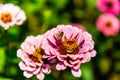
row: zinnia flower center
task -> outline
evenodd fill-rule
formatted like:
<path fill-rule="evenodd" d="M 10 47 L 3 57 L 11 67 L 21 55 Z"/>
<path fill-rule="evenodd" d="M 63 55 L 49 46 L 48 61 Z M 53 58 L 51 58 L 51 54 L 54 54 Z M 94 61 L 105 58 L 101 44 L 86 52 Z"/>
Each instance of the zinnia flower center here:
<path fill-rule="evenodd" d="M 113 6 L 112 2 L 108 2 L 106 3 L 107 7 L 111 8 L 112 6 L 113 8 Z"/>
<path fill-rule="evenodd" d="M 2 13 L 1 15 L 1 19 L 4 23 L 11 22 L 12 18 L 11 19 L 11 14 L 7 12 L 6 13 Z"/>
<path fill-rule="evenodd" d="M 70 54 L 75 52 L 78 48 L 78 47 L 77 43 L 75 39 L 67 39 L 62 43 L 61 47 L 64 52 L 64 54 L 69 53 Z"/>
<path fill-rule="evenodd" d="M 44 53 L 44 50 L 40 47 L 36 48 L 37 49 L 33 52 L 32 59 L 32 60 L 36 62 L 41 62 L 42 60 L 43 62 L 42 57 Z"/>
<path fill-rule="evenodd" d="M 109 20 L 106 24 L 107 27 L 112 27 L 112 24 Z"/>

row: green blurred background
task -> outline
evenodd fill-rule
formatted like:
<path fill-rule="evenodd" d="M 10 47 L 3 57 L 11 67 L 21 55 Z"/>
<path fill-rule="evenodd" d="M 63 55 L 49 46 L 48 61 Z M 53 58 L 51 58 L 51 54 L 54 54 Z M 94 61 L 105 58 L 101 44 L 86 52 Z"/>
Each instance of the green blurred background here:
<path fill-rule="evenodd" d="M 102 13 L 97 10 L 95 6 L 95 1 L 97 0 L 0 0 L 0 3 L 12 3 L 18 6 L 23 10 L 25 11 L 27 18 L 23 25 L 19 26 L 15 26 L 8 29 L 8 31 L 4 31 L 4 29 L 0 27 L 0 80 L 37 80 L 37 79 L 34 75 L 32 78 L 28 79 L 23 76 L 23 71 L 21 71 L 18 65 L 18 64 L 21 60 L 16 56 L 16 52 L 18 48 L 20 48 L 21 43 L 23 42 L 28 35 L 36 35 L 45 33 L 48 30 L 52 28 L 57 26 L 59 24 L 66 24 L 77 23 L 83 25 L 89 33 L 91 33 L 95 42 L 95 48 L 97 52 L 97 53 L 96 57 L 92 58 L 91 61 L 81 65 L 80 70 L 81 68 L 82 73 L 81 77 L 77 78 L 73 77 L 69 69 L 68 69 L 61 73 L 62 72 L 55 71 L 53 70 L 51 74 L 47 75 L 46 74 L 45 80 L 120 80 L 120 32 L 117 36 L 111 37 L 106 37 L 100 32 L 96 29 L 96 20 L 98 16 Z M 119 18 L 120 20 L 120 16 L 116 16 Z"/>

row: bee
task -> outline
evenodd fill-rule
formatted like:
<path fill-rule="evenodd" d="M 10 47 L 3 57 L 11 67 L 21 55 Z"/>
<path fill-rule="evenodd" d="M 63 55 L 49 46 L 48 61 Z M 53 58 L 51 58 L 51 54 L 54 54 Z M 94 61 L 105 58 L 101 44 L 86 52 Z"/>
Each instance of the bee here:
<path fill-rule="evenodd" d="M 57 40 L 61 40 L 61 38 L 62 38 L 64 33 L 62 32 L 60 32 L 57 37 Z"/>

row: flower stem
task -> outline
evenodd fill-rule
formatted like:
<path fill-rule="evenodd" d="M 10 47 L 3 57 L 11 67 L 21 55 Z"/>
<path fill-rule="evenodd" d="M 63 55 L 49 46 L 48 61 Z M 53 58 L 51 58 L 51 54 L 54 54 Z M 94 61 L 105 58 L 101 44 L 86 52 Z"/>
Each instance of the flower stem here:
<path fill-rule="evenodd" d="M 9 57 L 9 37 L 8 32 L 9 31 L 5 30 L 4 37 L 5 41 L 4 39 L 6 48 L 5 51 L 6 61 L 5 70 L 4 71 L 6 72 L 4 72 L 6 76 L 10 74 L 8 74 L 9 72 L 9 68 L 10 64 Z"/>

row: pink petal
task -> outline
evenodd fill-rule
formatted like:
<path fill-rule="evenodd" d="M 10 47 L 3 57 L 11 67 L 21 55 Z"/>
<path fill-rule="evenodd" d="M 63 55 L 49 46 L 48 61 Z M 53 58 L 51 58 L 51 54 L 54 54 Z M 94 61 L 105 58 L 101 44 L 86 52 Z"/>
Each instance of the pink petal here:
<path fill-rule="evenodd" d="M 43 80 L 45 76 L 41 71 L 37 76 L 37 77 L 39 80 Z"/>
<path fill-rule="evenodd" d="M 63 28 L 66 26 L 62 24 L 63 25 L 58 25 L 57 28 L 59 31 L 63 31 Z"/>
<path fill-rule="evenodd" d="M 91 57 L 95 57 L 96 55 L 96 51 L 94 50 L 92 50 L 91 55 Z"/>
<path fill-rule="evenodd" d="M 55 49 L 50 48 L 51 50 L 50 49 L 51 54 L 56 56 L 58 53 L 59 52 Z"/>
<path fill-rule="evenodd" d="M 62 36 L 64 36 L 68 39 L 72 36 L 73 30 L 71 25 L 66 25 L 66 27 L 65 25 L 63 29 L 64 35 Z"/>
<path fill-rule="evenodd" d="M 90 41 L 92 38 L 92 36 L 87 32 L 83 32 L 83 36 L 86 41 Z"/>
<path fill-rule="evenodd" d="M 89 42 L 90 49 L 91 51 L 94 47 L 94 42 L 92 40 L 91 42 Z"/>
<path fill-rule="evenodd" d="M 75 69 L 79 69 L 80 67 L 81 62 L 80 64 L 80 62 L 73 67 Z"/>
<path fill-rule="evenodd" d="M 29 46 L 31 45 L 26 42 L 23 42 L 21 46 L 22 49 L 29 54 L 33 54 L 34 49 L 35 50 L 34 46 Z"/>
<path fill-rule="evenodd" d="M 27 54 L 23 51 L 19 49 L 17 52 L 17 56 L 23 60 L 24 61 L 25 61 L 29 58 Z"/>
<path fill-rule="evenodd" d="M 64 58 L 62 57 L 63 56 L 58 53 L 56 53 L 58 60 L 63 61 L 64 61 Z M 66 57 L 67 57 L 67 56 L 66 55 Z"/>
<path fill-rule="evenodd" d="M 76 64 L 80 62 L 80 60 L 78 59 L 74 60 L 70 60 L 70 62 L 69 60 L 70 64 Z"/>
<path fill-rule="evenodd" d="M 79 33 L 77 39 L 77 43 L 79 44 L 84 40 L 83 35 L 80 35 L 84 33 L 79 34 L 81 33 Z M 80 32 L 82 31 L 81 29 Z"/>
<path fill-rule="evenodd" d="M 82 63 L 89 62 L 91 58 L 91 54 L 88 52 L 85 54 L 84 55 L 82 62 L 81 60 Z"/>
<path fill-rule="evenodd" d="M 44 66 L 43 64 L 42 70 L 44 73 L 49 74 L 51 72 L 50 67 L 50 65 L 46 64 Z"/>
<path fill-rule="evenodd" d="M 16 23 L 17 25 L 21 25 L 26 19 L 25 13 L 21 10 L 17 15 L 18 15 L 16 18 Z"/>
<path fill-rule="evenodd" d="M 71 65 L 66 59 L 64 62 L 65 66 L 67 66 L 72 67 L 72 63 Z"/>
<path fill-rule="evenodd" d="M 89 51 L 90 47 L 89 44 L 85 44 L 85 46 L 84 44 L 80 51 L 80 53 L 83 53 Z"/>
<path fill-rule="evenodd" d="M 23 75 L 28 78 L 32 77 L 34 75 L 30 72 L 24 71 Z"/>
<path fill-rule="evenodd" d="M 63 63 L 59 63 L 56 65 L 56 69 L 59 70 L 65 70 L 66 68 L 66 67 Z"/>
<path fill-rule="evenodd" d="M 48 55 L 51 55 L 50 50 L 51 49 L 53 49 L 49 46 L 45 46 L 44 49 L 45 49 L 45 53 Z"/>
<path fill-rule="evenodd" d="M 43 38 L 43 35 L 39 35 L 35 37 L 34 43 L 33 46 L 34 44 L 36 48 L 40 47 L 43 41 L 42 42 Z"/>
<path fill-rule="evenodd" d="M 19 64 L 20 69 L 22 70 L 26 70 L 26 65 L 21 61 Z"/>
<path fill-rule="evenodd" d="M 54 46 L 56 46 L 56 40 L 54 36 L 55 33 L 53 33 L 57 31 L 56 30 L 58 29 L 54 28 L 48 33 L 50 34 L 46 33 L 49 34 L 45 37 L 47 37 L 48 40 L 49 38 L 49 42 Z"/>
<path fill-rule="evenodd" d="M 75 33 L 72 34 L 72 38 L 74 38 L 81 34 L 82 34 L 82 30 L 77 29 L 79 28 L 74 27 L 73 32 Z M 81 37 L 80 35 L 79 39 Z"/>
<path fill-rule="evenodd" d="M 34 74 L 38 74 L 40 72 L 41 68 L 42 67 L 40 67 L 36 68 L 36 70 L 32 73 Z"/>
<path fill-rule="evenodd" d="M 51 55 L 48 59 L 48 60 L 55 59 L 57 57 L 53 55 L 52 57 Z"/>
<path fill-rule="evenodd" d="M 51 59 L 49 62 L 51 63 L 55 63 L 57 60 L 54 58 L 55 59 Z"/>
<path fill-rule="evenodd" d="M 34 67 L 26 66 L 26 71 L 30 71 L 31 72 L 35 70 L 37 68 Z"/>
<path fill-rule="evenodd" d="M 18 49 L 17 52 L 17 57 L 21 58 L 24 53 L 21 49 Z"/>
<path fill-rule="evenodd" d="M 24 61 L 27 66 L 37 67 L 36 66 L 36 65 L 34 61 L 33 61 L 29 58 L 25 60 Z"/>
<path fill-rule="evenodd" d="M 69 57 L 73 60 L 75 60 L 82 57 L 82 54 L 67 54 L 68 58 Z"/>
<path fill-rule="evenodd" d="M 75 69 L 71 69 L 71 73 L 74 75 L 72 76 L 79 77 L 81 76 L 81 70 L 80 69 L 76 70 Z"/>
<path fill-rule="evenodd" d="M 36 64 L 35 62 L 36 66 L 42 66 L 43 64 L 43 62 L 36 62 Z"/>

